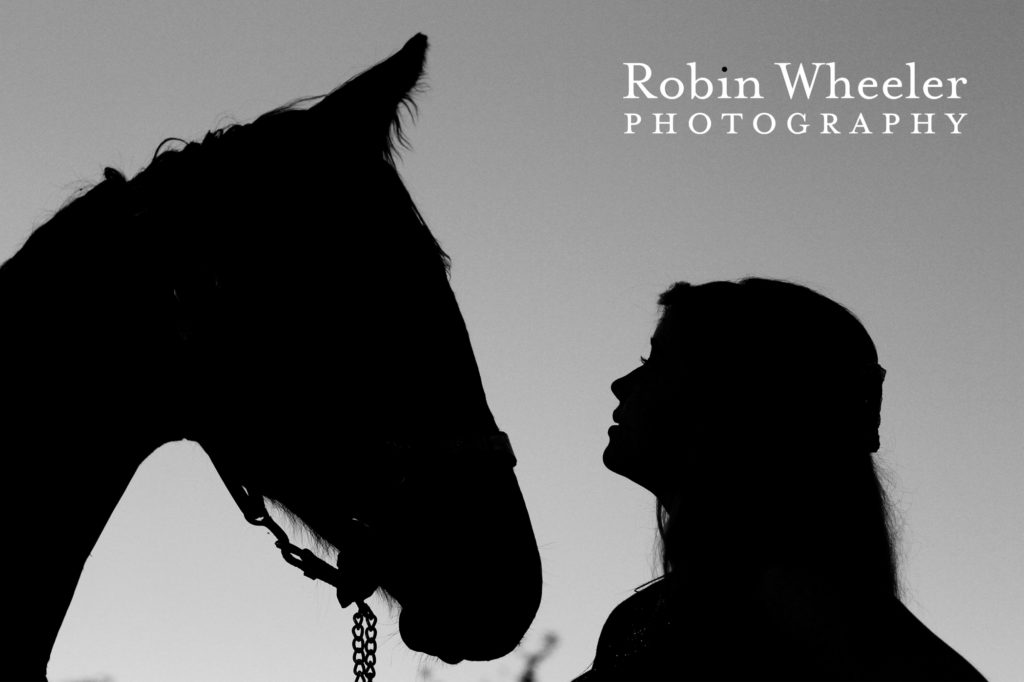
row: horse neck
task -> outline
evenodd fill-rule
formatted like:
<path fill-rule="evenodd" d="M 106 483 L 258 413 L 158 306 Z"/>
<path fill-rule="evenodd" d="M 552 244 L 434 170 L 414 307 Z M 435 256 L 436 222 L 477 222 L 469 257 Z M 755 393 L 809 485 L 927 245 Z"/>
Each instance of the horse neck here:
<path fill-rule="evenodd" d="M 9 551 L 0 570 L 0 594 L 8 620 L 18 625 L 5 638 L 1 679 L 8 675 L 29 679 L 40 677 L 87 557 L 140 462 L 160 444 L 174 439 L 173 431 L 162 428 L 168 400 L 160 394 L 174 369 L 151 315 L 139 309 L 153 284 L 136 279 L 146 269 L 144 241 L 137 235 L 123 243 L 109 233 L 101 211 L 71 210 L 71 205 L 33 235 L 20 252 L 0 269 L 0 349 L 6 365 L 0 406 L 4 419 L 0 440 L 6 482 L 5 499 L 22 519 L 5 530 Z"/>

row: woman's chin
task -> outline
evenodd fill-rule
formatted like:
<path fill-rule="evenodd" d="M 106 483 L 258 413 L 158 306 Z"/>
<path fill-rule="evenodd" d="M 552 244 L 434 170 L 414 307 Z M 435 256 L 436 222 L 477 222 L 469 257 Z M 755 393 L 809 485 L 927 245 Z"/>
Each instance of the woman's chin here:
<path fill-rule="evenodd" d="M 613 441 L 606 448 L 603 455 L 603 462 L 606 468 L 616 474 L 623 477 L 657 495 L 656 489 L 659 482 L 651 479 L 650 472 L 636 466 L 636 458 L 627 453 Z"/>
<path fill-rule="evenodd" d="M 620 473 L 618 459 L 610 445 L 604 452 L 603 459 L 604 466 L 611 471 L 615 473 Z"/>
<path fill-rule="evenodd" d="M 606 468 L 615 473 L 631 478 L 629 475 L 629 458 L 623 447 L 621 429 L 623 428 L 616 425 L 609 428 L 609 442 L 604 451 L 603 456 L 603 462 Z"/>

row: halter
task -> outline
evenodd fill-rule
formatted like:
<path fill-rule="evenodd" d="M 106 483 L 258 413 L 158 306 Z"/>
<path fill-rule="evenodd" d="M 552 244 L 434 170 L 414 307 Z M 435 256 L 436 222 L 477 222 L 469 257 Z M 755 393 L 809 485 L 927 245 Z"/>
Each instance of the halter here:
<path fill-rule="evenodd" d="M 286 562 L 300 569 L 307 578 L 322 581 L 335 587 L 339 603 L 344 609 L 356 602 L 358 608 L 353 615 L 353 670 L 356 682 L 371 682 L 375 678 L 377 619 L 365 601 L 378 587 L 371 581 L 363 581 L 362 587 L 346 580 L 342 572 L 343 548 L 339 546 L 337 566 L 331 566 L 307 548 L 299 548 L 290 541 L 287 535 L 268 513 L 263 496 L 255 487 L 244 485 L 228 463 L 210 454 L 213 465 L 248 523 L 268 529 L 275 538 L 275 544 Z M 488 436 L 432 442 L 407 443 L 387 442 L 380 443 L 380 450 L 390 453 L 390 469 L 397 474 L 396 489 L 422 472 L 429 466 L 454 466 L 458 468 L 482 464 L 515 467 L 516 461 L 507 433 L 499 431 Z M 194 313 L 188 300 L 181 295 L 181 281 L 172 286 L 173 301 L 183 319 L 190 319 Z M 348 533 L 368 535 L 373 529 L 362 520 L 352 517 L 347 522 Z M 424 451 L 438 455 L 441 461 L 423 462 L 422 458 L 409 458 L 411 453 Z M 201 284 L 208 294 L 220 286 L 215 276 Z M 188 346 L 191 340 L 180 331 L 179 335 Z"/>
<path fill-rule="evenodd" d="M 305 576 L 313 580 L 320 580 L 335 587 L 340 605 L 345 608 L 356 602 L 357 609 L 353 616 L 353 670 L 356 682 L 372 682 L 375 678 L 377 618 L 365 601 L 377 588 L 372 582 L 353 589 L 346 581 L 341 569 L 343 548 L 339 547 L 337 566 L 332 566 L 317 556 L 309 548 L 300 548 L 291 543 L 286 533 L 269 514 L 262 495 L 252 487 L 244 485 L 228 469 L 226 463 L 211 455 L 214 467 L 249 524 L 266 527 L 275 538 L 275 544 L 286 562 L 300 569 Z M 441 455 L 443 463 L 459 465 L 473 463 L 499 464 L 514 467 L 516 460 L 507 434 L 500 431 L 492 435 L 474 439 L 447 441 L 428 446 L 429 450 Z M 366 534 L 373 531 L 368 524 L 354 517 L 348 521 L 351 532 Z M 417 446 L 385 442 L 384 449 L 394 452 L 415 450 Z M 401 471 L 398 486 L 412 478 L 416 470 Z M 469 453 L 490 455 L 481 463 L 478 457 L 468 458 Z"/>

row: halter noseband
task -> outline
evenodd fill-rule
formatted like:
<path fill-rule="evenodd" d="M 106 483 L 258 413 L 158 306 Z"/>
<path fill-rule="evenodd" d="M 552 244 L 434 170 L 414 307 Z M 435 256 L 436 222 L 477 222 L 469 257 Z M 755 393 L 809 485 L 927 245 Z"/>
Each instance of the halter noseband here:
<path fill-rule="evenodd" d="M 335 587 L 340 605 L 345 608 L 356 602 L 358 608 L 353 617 L 353 657 L 356 682 L 371 681 L 375 678 L 376 617 L 365 601 L 377 588 L 373 581 L 364 583 L 362 587 L 349 585 L 342 573 L 342 547 L 338 548 L 338 566 L 332 566 L 308 549 L 294 545 L 285 532 L 269 514 L 262 495 L 252 487 L 243 485 L 228 469 L 225 462 L 211 455 L 214 467 L 249 524 L 266 527 L 275 538 L 275 544 L 286 562 L 300 569 L 305 576 L 313 580 L 320 580 Z M 479 438 L 453 440 L 425 446 L 428 450 L 441 456 L 443 463 L 501 465 L 515 467 L 516 461 L 508 435 L 500 431 L 489 436 Z M 365 534 L 371 531 L 370 527 L 360 519 L 354 517 L 347 521 L 352 532 Z M 419 449 L 418 445 L 385 443 L 382 449 L 394 451 L 408 451 Z M 401 472 L 399 485 L 413 476 L 415 470 Z M 487 456 L 484 460 L 466 457 L 470 453 Z"/>
<path fill-rule="evenodd" d="M 320 580 L 338 588 L 341 607 L 346 608 L 355 601 L 361 601 L 370 595 L 341 600 L 344 581 L 339 567 L 332 566 L 306 548 L 300 548 L 291 543 L 286 533 L 269 514 L 262 496 L 253 489 L 242 484 L 227 469 L 219 458 L 210 456 L 214 466 L 248 523 L 267 528 L 275 538 L 275 543 L 286 562 L 302 570 L 304 575 L 314 580 Z M 500 431 L 490 436 L 474 439 L 448 441 L 430 448 L 447 460 L 459 463 L 479 460 L 467 460 L 466 455 L 470 452 L 490 455 L 490 461 L 484 463 L 515 467 L 516 459 L 507 434 Z M 411 449 L 417 446 L 386 443 L 384 447 L 391 450 Z M 357 518 L 349 520 L 354 527 L 365 530 L 369 528 L 366 524 Z"/>

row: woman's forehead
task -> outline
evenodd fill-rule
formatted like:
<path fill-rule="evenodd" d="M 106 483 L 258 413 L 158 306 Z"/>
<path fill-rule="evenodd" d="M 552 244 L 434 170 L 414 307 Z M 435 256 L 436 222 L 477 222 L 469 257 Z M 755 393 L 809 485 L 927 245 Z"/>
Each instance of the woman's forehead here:
<path fill-rule="evenodd" d="M 684 322 L 680 313 L 668 307 L 665 312 L 650 339 L 652 350 L 656 349 L 667 350 L 677 346 L 681 342 L 684 330 Z"/>
<path fill-rule="evenodd" d="M 702 362 L 714 357 L 730 354 L 734 349 L 730 347 L 728 335 L 723 338 L 719 324 L 690 315 L 685 311 L 668 308 L 650 338 L 651 354 L 663 358 L 677 359 L 685 363 L 700 357 Z"/>

